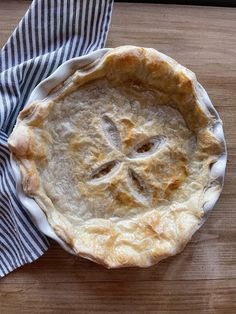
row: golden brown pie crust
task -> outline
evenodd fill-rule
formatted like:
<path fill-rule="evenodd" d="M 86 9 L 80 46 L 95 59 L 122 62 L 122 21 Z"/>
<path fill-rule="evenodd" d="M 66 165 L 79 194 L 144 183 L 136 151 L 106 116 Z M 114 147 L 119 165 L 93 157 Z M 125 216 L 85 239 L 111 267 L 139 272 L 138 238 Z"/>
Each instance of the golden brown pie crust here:
<path fill-rule="evenodd" d="M 35 199 L 47 216 L 49 222 L 57 234 L 73 248 L 78 255 L 88 258 L 110 268 L 130 266 L 147 267 L 182 250 L 204 219 L 205 190 L 209 189 L 218 193 L 221 189 L 220 183 L 210 176 L 209 168 L 222 153 L 223 149 L 211 130 L 216 120 L 208 111 L 201 95 L 195 75 L 172 59 L 155 50 L 130 46 L 124 46 L 112 50 L 96 62 L 77 71 L 63 83 L 51 92 L 46 99 L 33 102 L 20 113 L 15 127 L 9 139 L 9 148 L 20 166 L 24 192 Z"/>

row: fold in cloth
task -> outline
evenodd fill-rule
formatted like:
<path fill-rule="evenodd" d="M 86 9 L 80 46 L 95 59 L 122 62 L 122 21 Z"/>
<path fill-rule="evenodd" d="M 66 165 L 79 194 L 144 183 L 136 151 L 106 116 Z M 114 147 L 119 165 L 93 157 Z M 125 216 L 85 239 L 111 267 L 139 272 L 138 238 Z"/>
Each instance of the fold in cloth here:
<path fill-rule="evenodd" d="M 12 131 L 18 115 L 25 105 L 30 94 L 37 84 L 48 76 L 63 62 L 73 57 L 84 55 L 90 52 L 104 47 L 107 36 L 111 16 L 113 0 L 35 0 L 1 51 L 0 56 L 0 278 L 20 266 L 33 261 L 42 255 L 48 249 L 48 241 L 39 231 L 24 208 L 19 201 L 16 192 L 16 185 L 14 179 L 7 142 L 8 137 Z"/>

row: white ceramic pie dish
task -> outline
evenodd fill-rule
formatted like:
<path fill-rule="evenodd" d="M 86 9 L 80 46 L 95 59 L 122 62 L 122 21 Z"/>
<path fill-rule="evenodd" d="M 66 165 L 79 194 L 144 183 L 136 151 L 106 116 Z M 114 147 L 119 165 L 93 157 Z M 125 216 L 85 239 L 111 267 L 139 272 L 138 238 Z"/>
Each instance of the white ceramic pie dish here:
<path fill-rule="evenodd" d="M 78 69 L 88 65 L 98 59 L 103 57 L 112 48 L 105 48 L 91 53 L 85 56 L 71 59 L 62 64 L 55 72 L 37 86 L 32 93 L 26 105 L 27 106 L 35 100 L 42 100 L 47 96 L 52 89 L 64 81 Z M 42 233 L 58 242 L 65 250 L 73 254 L 75 254 L 72 248 L 69 247 L 62 239 L 58 237 L 49 224 L 44 213 L 34 200 L 25 194 L 22 189 L 21 178 L 21 174 L 18 166 L 14 159 L 11 160 L 17 186 L 17 191 L 19 199 L 23 206 L 27 209 L 36 225 Z M 204 104 L 215 118 L 216 122 L 213 127 L 213 131 L 215 135 L 219 140 L 224 148 L 222 155 L 218 159 L 211 167 L 211 175 L 220 182 L 220 183 L 223 188 L 225 170 L 227 158 L 226 146 L 224 136 L 222 124 L 220 118 L 203 87 L 199 83 L 198 87 L 203 99 Z M 221 193 L 215 193 L 211 192 L 205 195 L 207 200 L 204 206 L 205 216 L 207 219 L 207 214 L 212 210 Z M 198 226 L 200 228 L 206 219 Z"/>

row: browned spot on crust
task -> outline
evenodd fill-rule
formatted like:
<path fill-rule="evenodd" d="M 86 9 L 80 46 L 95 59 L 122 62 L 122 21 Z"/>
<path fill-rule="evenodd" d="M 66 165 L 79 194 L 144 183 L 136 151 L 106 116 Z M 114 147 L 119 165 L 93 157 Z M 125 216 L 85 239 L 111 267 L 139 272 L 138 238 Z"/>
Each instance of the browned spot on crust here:
<path fill-rule="evenodd" d="M 128 135 L 124 140 L 123 142 L 127 148 L 128 147 L 133 146 L 134 142 L 134 138 L 132 136 L 128 137 Z"/>
<path fill-rule="evenodd" d="M 129 129 L 134 127 L 135 126 L 133 122 L 129 119 L 128 118 L 124 118 L 120 120 L 128 129 L 129 127 Z"/>
<path fill-rule="evenodd" d="M 180 172 L 179 176 L 174 177 L 172 181 L 168 184 L 165 190 L 165 197 L 168 198 L 179 188 L 186 178 L 188 174 L 187 168 L 184 166 L 182 166 L 180 170 Z"/>
<path fill-rule="evenodd" d="M 219 155 L 221 153 L 222 149 L 220 142 L 217 140 L 209 130 L 205 130 L 205 131 L 200 133 L 198 137 L 198 145 L 202 152 L 205 153 L 202 157 L 205 157 L 205 154 Z"/>
<path fill-rule="evenodd" d="M 81 146 L 81 144 L 78 140 L 74 139 L 73 138 L 70 142 L 70 144 L 69 144 L 71 149 L 74 150 L 79 150 Z"/>
<path fill-rule="evenodd" d="M 124 191 L 114 191 L 114 196 L 118 203 L 122 203 L 120 204 L 125 207 L 128 206 L 129 209 L 130 207 L 131 206 L 142 207 L 142 204 L 138 201 L 136 201 L 134 197 L 133 197 L 129 194 Z"/>
<path fill-rule="evenodd" d="M 178 178 L 177 180 L 174 180 L 170 185 L 169 183 L 168 189 L 172 191 L 176 190 L 180 186 L 181 182 Z"/>

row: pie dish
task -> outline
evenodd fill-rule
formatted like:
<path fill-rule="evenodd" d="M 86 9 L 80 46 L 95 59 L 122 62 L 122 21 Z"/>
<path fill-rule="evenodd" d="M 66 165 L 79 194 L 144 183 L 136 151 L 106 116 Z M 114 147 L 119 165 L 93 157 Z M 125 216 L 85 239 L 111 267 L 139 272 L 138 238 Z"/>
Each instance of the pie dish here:
<path fill-rule="evenodd" d="M 47 96 L 30 102 L 20 114 L 15 127 L 9 139 L 9 147 L 21 171 L 23 192 L 34 200 L 46 215 L 47 219 L 57 236 L 77 254 L 110 268 L 130 266 L 148 267 L 169 256 L 175 255 L 183 249 L 193 234 L 205 220 L 208 212 L 214 205 L 222 189 L 226 154 L 221 122 L 203 89 L 192 72 L 165 55 L 153 49 L 130 46 L 125 46 L 105 51 L 100 58 L 94 59 L 88 64 L 80 68 L 48 92 Z"/>

